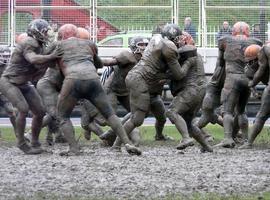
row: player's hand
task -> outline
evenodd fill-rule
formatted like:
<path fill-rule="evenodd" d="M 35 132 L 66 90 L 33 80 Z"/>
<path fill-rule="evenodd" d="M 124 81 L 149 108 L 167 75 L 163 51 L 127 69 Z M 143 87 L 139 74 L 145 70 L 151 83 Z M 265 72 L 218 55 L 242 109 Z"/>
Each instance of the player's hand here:
<path fill-rule="evenodd" d="M 248 87 L 253 87 L 254 86 L 254 82 L 251 80 L 250 82 L 249 80 Z"/>
<path fill-rule="evenodd" d="M 61 58 L 64 53 L 64 50 L 58 45 L 57 45 L 51 55 L 54 57 L 52 58 Z"/>

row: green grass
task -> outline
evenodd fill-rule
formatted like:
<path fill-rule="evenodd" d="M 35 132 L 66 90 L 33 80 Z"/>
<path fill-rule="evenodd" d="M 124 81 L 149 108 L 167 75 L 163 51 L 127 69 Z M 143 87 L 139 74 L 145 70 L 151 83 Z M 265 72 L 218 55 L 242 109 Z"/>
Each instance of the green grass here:
<path fill-rule="evenodd" d="M 154 126 L 144 126 L 139 128 L 141 132 L 142 138 L 142 145 L 155 145 L 155 144 L 160 145 L 165 144 L 162 142 L 156 142 L 153 144 L 155 132 L 155 130 Z M 207 132 L 209 132 L 214 137 L 216 142 L 218 142 L 223 139 L 223 128 L 217 125 L 209 125 L 205 128 Z M 1 127 L 0 129 L 2 133 L 0 139 L 8 143 L 15 143 L 15 137 L 13 131 L 13 129 L 9 127 Z M 256 139 L 256 144 L 264 145 L 270 143 L 270 128 L 266 126 L 260 134 Z M 172 144 L 176 143 L 180 140 L 181 136 L 180 135 L 175 127 L 176 126 L 169 125 L 164 128 L 164 134 L 174 138 L 176 140 L 172 142 Z M 75 127 L 76 137 L 80 137 L 80 142 L 84 142 L 83 134 L 83 130 L 79 127 Z M 43 128 L 40 137 L 42 142 L 43 141 L 44 141 L 46 130 L 47 129 Z M 95 141 L 99 140 L 97 136 L 93 134 L 91 139 Z M 108 127 L 105 127 L 104 130 L 108 130 Z"/>
<path fill-rule="evenodd" d="M 151 200 L 269 200 L 270 198 L 270 192 L 267 192 L 262 194 L 244 195 L 230 195 L 222 196 L 214 193 L 204 194 L 198 194 L 196 193 L 190 196 L 180 195 L 168 195 L 162 198 L 151 198 Z M 75 200 L 116 200 L 115 198 L 107 197 L 101 197 L 103 198 L 95 197 L 89 197 L 71 196 L 61 197 L 53 195 L 48 195 L 47 193 L 39 192 L 31 198 L 29 199 L 41 200 L 45 199 L 56 200 L 60 199 Z M 25 200 L 25 198 L 23 197 L 17 197 L 16 200 Z"/>

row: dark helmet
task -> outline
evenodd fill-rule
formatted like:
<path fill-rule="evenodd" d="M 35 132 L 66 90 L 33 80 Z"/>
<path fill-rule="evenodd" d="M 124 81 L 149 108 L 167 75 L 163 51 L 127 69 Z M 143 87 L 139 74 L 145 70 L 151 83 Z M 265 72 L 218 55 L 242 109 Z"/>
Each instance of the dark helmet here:
<path fill-rule="evenodd" d="M 136 36 L 134 37 L 130 40 L 130 44 L 129 46 L 133 53 L 143 53 L 143 52 L 148 44 L 149 42 L 149 40 L 145 37 L 140 36 Z"/>
<path fill-rule="evenodd" d="M 31 21 L 28 26 L 27 30 L 27 34 L 30 36 L 43 43 L 47 42 L 48 39 L 47 32 L 49 29 L 49 25 L 47 21 L 42 19 L 36 19 L 32 21 Z"/>
<path fill-rule="evenodd" d="M 174 43 L 178 43 L 179 36 L 182 35 L 182 31 L 180 29 L 178 25 L 174 24 L 169 24 L 165 25 L 161 33 L 163 38 L 166 38 L 174 42 Z"/>
<path fill-rule="evenodd" d="M 11 54 L 11 50 L 7 47 L 0 47 L 0 65 L 2 68 L 2 65 L 6 65 L 9 61 Z"/>

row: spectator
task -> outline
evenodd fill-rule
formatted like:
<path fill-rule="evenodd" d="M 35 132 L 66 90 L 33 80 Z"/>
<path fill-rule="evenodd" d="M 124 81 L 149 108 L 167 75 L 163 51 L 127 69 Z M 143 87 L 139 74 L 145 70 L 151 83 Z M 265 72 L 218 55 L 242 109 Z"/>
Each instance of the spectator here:
<path fill-rule="evenodd" d="M 48 32 L 49 42 L 53 42 L 57 40 L 58 30 L 58 24 L 56 23 L 52 23 L 51 21 L 50 26 L 50 28 Z"/>
<path fill-rule="evenodd" d="M 261 41 L 261 39 L 260 24 L 253 24 L 252 27 L 252 32 L 250 36 L 254 38 L 260 39 Z"/>
<path fill-rule="evenodd" d="M 192 37 L 195 42 L 196 39 L 196 29 L 194 25 L 193 26 L 191 17 L 186 17 L 184 21 L 184 31 L 188 32 Z"/>
<path fill-rule="evenodd" d="M 217 40 L 218 40 L 222 37 L 226 35 L 230 35 L 232 34 L 232 30 L 230 26 L 229 27 L 229 23 L 228 21 L 224 21 L 222 26 L 219 31 L 217 35 Z"/>

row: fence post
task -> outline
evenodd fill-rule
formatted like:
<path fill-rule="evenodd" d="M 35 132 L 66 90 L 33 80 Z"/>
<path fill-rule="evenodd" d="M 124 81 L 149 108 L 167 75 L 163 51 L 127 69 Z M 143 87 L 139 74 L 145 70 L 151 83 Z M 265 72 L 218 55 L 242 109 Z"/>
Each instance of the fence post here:
<path fill-rule="evenodd" d="M 205 63 L 206 61 L 206 53 L 207 37 L 207 30 L 206 19 L 205 4 L 205 0 L 201 0 L 202 2 L 202 48 L 204 49 L 203 54 L 203 59 Z"/>
<path fill-rule="evenodd" d="M 270 40 L 270 22 L 267 23 L 268 28 L 267 29 L 268 41 Z"/>

